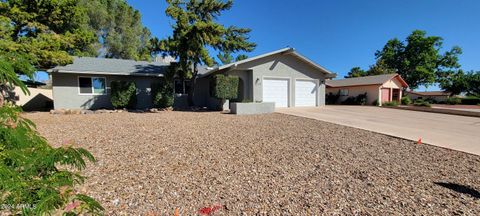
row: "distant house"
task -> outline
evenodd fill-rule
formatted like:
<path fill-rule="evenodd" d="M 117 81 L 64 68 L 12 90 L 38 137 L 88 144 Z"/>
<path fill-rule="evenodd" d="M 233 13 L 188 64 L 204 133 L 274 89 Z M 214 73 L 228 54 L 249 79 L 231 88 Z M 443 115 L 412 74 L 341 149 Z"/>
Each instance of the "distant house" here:
<path fill-rule="evenodd" d="M 240 78 L 239 96 L 238 101 L 252 101 L 275 102 L 275 107 L 312 106 L 322 106 L 325 102 L 325 79 L 334 78 L 335 74 L 315 63 L 297 52 L 292 48 L 285 48 L 215 68 L 201 68 L 197 82 L 195 86 L 193 99 L 196 106 L 205 107 L 214 107 L 218 106 L 219 101 L 212 98 L 210 94 L 210 81 L 212 76 L 217 74 L 234 75 Z M 75 57 L 73 63 L 65 66 L 59 66 L 48 70 L 52 77 L 54 104 L 55 109 L 67 108 L 72 109 L 88 109 L 113 108 L 110 99 L 110 83 L 115 80 L 127 80 L 136 82 L 137 92 L 137 108 L 148 108 L 152 106 L 151 97 L 151 84 L 164 75 L 172 59 L 162 60 L 162 62 L 151 62 L 127 60 L 83 57 Z M 191 87 L 189 80 L 175 79 L 174 83 L 175 89 L 175 105 L 186 104 L 186 97 Z"/>
<path fill-rule="evenodd" d="M 383 75 L 379 75 L 334 80 L 326 80 L 326 90 L 327 94 L 339 94 L 339 102 L 345 101 L 348 97 L 355 97 L 361 94 L 367 93 L 367 104 L 372 105 L 377 102 L 381 106 L 385 102 L 395 101 L 400 102 L 402 95 L 402 90 L 407 88 L 408 84 L 397 74 L 387 74 Z"/>
<path fill-rule="evenodd" d="M 437 102 L 445 102 L 451 95 L 451 93 L 443 91 L 431 91 L 419 92 L 409 91 L 408 93 L 407 91 L 407 96 L 411 98 L 413 100 L 420 99 L 429 100 L 433 100 Z"/>

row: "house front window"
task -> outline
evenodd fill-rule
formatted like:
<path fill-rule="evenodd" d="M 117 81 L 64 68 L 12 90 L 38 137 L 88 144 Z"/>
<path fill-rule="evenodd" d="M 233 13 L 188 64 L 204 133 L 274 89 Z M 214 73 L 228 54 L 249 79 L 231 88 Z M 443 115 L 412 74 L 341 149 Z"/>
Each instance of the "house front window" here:
<path fill-rule="evenodd" d="M 175 90 L 175 94 L 188 94 L 190 90 L 191 86 L 190 80 L 186 80 L 176 79 L 174 82 Z"/>
<path fill-rule="evenodd" d="M 106 94 L 106 79 L 103 77 L 78 77 L 79 93 L 79 94 L 88 95 L 102 95 Z"/>
<path fill-rule="evenodd" d="M 340 92 L 340 96 L 348 96 L 349 92 L 348 93 L 348 89 L 341 89 Z"/>

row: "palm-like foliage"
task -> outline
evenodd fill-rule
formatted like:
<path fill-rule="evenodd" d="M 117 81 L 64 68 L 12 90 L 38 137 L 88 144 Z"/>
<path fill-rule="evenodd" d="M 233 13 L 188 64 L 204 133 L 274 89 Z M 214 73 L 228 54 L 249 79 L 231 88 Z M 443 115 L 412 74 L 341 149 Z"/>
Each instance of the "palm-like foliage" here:
<path fill-rule="evenodd" d="M 56 210 L 61 209 L 69 203 L 76 202 L 81 203 L 74 211 L 89 211 L 92 213 L 100 213 L 102 208 L 96 201 L 91 198 L 84 195 L 74 193 L 73 188 L 76 184 L 82 183 L 84 179 L 79 173 L 67 170 L 68 168 L 74 170 L 83 170 L 86 166 L 86 160 L 93 162 L 95 161 L 94 157 L 86 150 L 81 148 L 75 148 L 68 142 L 64 146 L 57 148 L 50 146 L 46 140 L 38 134 L 33 123 L 29 120 L 19 116 L 20 108 L 14 106 L 9 104 L 6 104 L 0 108 L 0 203 L 13 207 L 13 209 L 8 209 L 13 213 L 17 213 L 21 210 L 29 214 L 39 214 L 50 213 Z"/>
<path fill-rule="evenodd" d="M 197 66 L 201 64 L 212 66 L 214 61 L 208 50 L 210 48 L 223 52 L 251 51 L 255 48 L 256 44 L 248 41 L 250 29 L 231 26 L 227 27 L 215 21 L 221 13 L 231 8 L 234 1 L 206 0 L 202 1 L 194 0 L 166 0 L 169 5 L 166 11 L 167 16 L 173 19 L 175 23 L 172 27 L 173 29 L 173 35 L 162 41 L 153 40 L 157 43 L 156 50 L 165 52 L 179 59 L 179 63 L 182 73 L 178 74 L 180 77 L 190 78 L 192 87 L 188 95 L 189 105 L 193 105 L 193 91 L 196 81 L 198 71 Z M 193 65 L 193 71 L 190 70 Z"/>
<path fill-rule="evenodd" d="M 88 211 L 92 214 L 101 214 L 102 208 L 95 200 L 89 197 L 75 192 L 74 186 L 83 182 L 84 178 L 78 172 L 86 167 L 87 161 L 95 162 L 94 157 L 85 149 L 73 147 L 68 143 L 59 148 L 52 147 L 36 130 L 35 126 L 31 121 L 20 116 L 21 109 L 11 103 L 11 90 L 14 86 L 18 86 L 27 94 L 28 90 L 17 75 L 24 75 L 32 79 L 36 68 L 44 69 L 59 64 L 65 64 L 71 61 L 69 54 L 76 54 L 83 52 L 82 47 L 91 40 L 90 34 L 81 31 L 77 24 L 78 13 L 75 1 L 13 1 L 0 1 L 0 173 L 0 202 L 2 206 L 0 214 L 42 215 L 55 213 L 74 214 Z"/>

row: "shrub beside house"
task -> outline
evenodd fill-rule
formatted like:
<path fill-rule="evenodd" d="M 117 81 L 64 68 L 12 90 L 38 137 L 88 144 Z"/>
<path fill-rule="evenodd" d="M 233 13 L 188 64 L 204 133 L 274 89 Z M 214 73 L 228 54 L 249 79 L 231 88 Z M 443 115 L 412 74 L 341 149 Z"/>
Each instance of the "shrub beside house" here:
<path fill-rule="evenodd" d="M 224 110 L 230 109 L 229 108 L 229 100 L 236 99 L 238 98 L 239 78 L 238 76 L 226 76 L 222 74 L 219 74 L 212 76 L 211 83 L 211 95 L 215 98 L 220 100 L 220 105 L 219 109 Z"/>

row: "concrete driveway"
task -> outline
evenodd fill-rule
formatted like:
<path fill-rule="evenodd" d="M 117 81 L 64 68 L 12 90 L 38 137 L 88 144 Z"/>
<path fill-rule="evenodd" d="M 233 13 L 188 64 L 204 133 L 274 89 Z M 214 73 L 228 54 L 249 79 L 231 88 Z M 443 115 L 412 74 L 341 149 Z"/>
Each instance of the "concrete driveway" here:
<path fill-rule="evenodd" d="M 465 152 L 480 155 L 480 118 L 422 112 L 392 109 L 367 106 L 325 106 L 327 107 L 303 108 L 285 108 L 277 109 L 276 112 L 319 120 L 367 130 L 411 140 L 417 141 L 421 138 L 423 143 L 427 143 L 433 145 Z"/>

